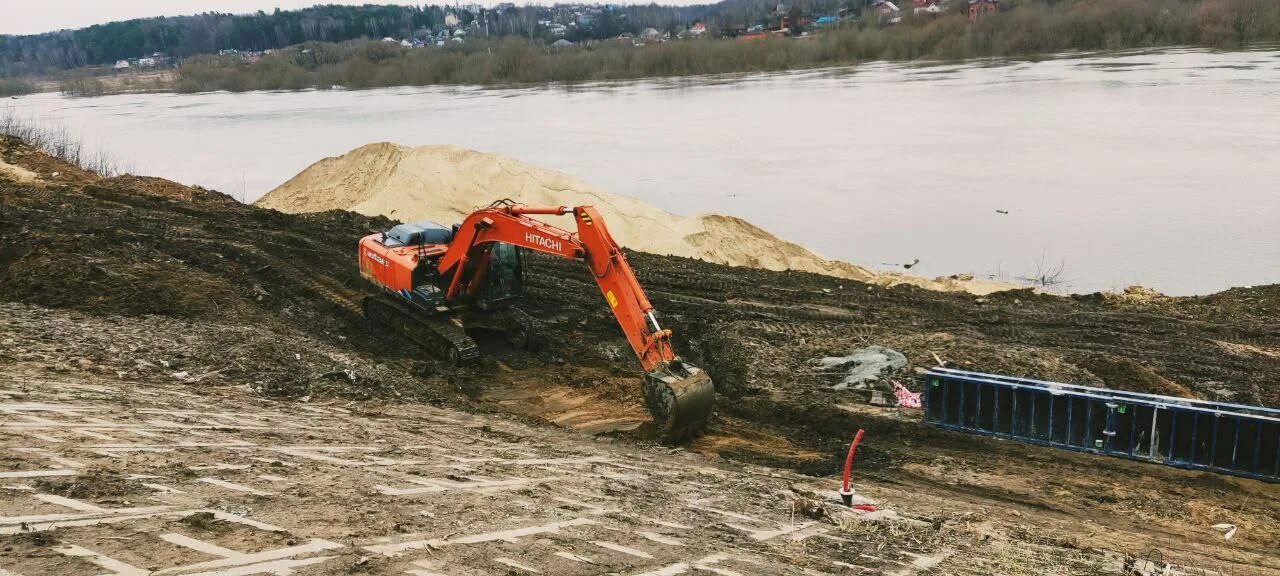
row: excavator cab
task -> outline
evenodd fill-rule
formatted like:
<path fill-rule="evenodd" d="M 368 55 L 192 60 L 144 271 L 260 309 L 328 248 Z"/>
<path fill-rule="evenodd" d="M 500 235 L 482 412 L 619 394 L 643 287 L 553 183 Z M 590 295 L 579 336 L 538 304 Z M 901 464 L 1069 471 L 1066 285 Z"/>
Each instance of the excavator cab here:
<path fill-rule="evenodd" d="M 481 286 L 474 296 L 476 306 L 486 311 L 500 309 L 510 302 L 522 296 L 524 292 L 524 271 L 520 249 L 512 244 L 504 243 L 492 243 L 486 247 L 488 254 L 488 262 Z"/>

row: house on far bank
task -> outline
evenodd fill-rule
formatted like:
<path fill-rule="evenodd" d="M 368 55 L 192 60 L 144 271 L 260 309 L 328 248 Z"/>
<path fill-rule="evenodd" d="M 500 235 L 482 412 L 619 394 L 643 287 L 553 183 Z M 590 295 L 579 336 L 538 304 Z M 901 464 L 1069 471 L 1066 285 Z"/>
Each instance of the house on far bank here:
<path fill-rule="evenodd" d="M 877 0 L 872 4 L 879 15 L 881 25 L 894 24 L 900 22 L 902 18 L 900 9 L 895 3 L 889 0 Z"/>
<path fill-rule="evenodd" d="M 938 0 L 914 0 L 913 13 L 915 14 L 928 13 L 934 13 L 934 14 L 942 12 L 942 8 L 938 4 Z"/>
<path fill-rule="evenodd" d="M 695 21 L 691 26 L 681 31 L 677 35 L 677 39 L 683 39 L 696 38 L 704 36 L 708 31 L 704 23 L 700 21 Z"/>
<path fill-rule="evenodd" d="M 999 11 L 999 0 L 968 0 L 967 13 L 970 21 L 976 21 L 988 14 L 993 14 Z"/>
<path fill-rule="evenodd" d="M 639 35 L 639 39 L 646 41 L 659 41 L 661 38 L 661 33 L 653 27 L 642 29 Z"/>
<path fill-rule="evenodd" d="M 551 46 L 555 48 L 565 48 L 574 46 L 573 42 L 566 39 L 561 38 L 552 43 Z"/>
<path fill-rule="evenodd" d="M 123 60 L 117 60 L 113 67 L 113 70 L 121 70 L 128 69 L 130 66 L 129 61 L 121 59 Z"/>

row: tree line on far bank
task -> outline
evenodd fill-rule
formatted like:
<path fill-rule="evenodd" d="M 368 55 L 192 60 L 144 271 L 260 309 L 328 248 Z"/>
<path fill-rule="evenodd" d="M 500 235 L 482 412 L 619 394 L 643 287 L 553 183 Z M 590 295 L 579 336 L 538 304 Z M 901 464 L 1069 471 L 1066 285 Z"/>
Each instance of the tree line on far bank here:
<path fill-rule="evenodd" d="M 312 43 L 266 56 L 254 65 L 217 57 L 192 57 L 179 70 L 173 88 L 179 91 L 286 89 L 340 86 L 353 89 L 387 86 L 449 84 L 495 85 L 512 83 L 569 82 L 738 72 L 771 71 L 879 60 L 960 59 L 975 57 L 1015 57 L 1075 50 L 1112 50 L 1175 45 L 1194 45 L 1225 48 L 1280 40 L 1280 3 L 1275 0 L 1207 0 L 1203 2 L 1168 2 L 1161 0 L 1108 0 L 1104 2 L 1019 2 L 1012 8 L 971 23 L 964 14 L 907 15 L 899 25 L 882 28 L 866 16 L 857 26 L 832 30 L 805 39 L 773 38 L 748 43 L 730 40 L 681 41 L 634 47 L 628 43 L 610 42 L 558 49 L 518 38 L 466 43 L 435 49 L 413 50 L 382 42 Z"/>
<path fill-rule="evenodd" d="M 185 61 L 167 87 L 178 92 L 267 90 L 342 87 L 353 89 L 391 86 L 452 84 L 483 85 L 611 80 L 739 72 L 773 71 L 864 62 L 873 60 L 958 59 L 977 57 L 1022 57 L 1076 50 L 1098 51 L 1167 46 L 1202 46 L 1228 49 L 1280 40 L 1280 0 L 1124 0 L 1088 1 L 1011 0 L 1007 9 L 972 22 L 962 13 L 905 15 L 901 24 L 881 27 L 874 13 L 865 14 L 858 24 L 802 38 L 773 37 L 751 42 L 731 40 L 692 40 L 634 46 L 629 42 L 609 41 L 563 48 L 550 47 L 541 42 L 512 38 L 450 44 L 443 48 L 410 49 L 386 42 L 306 43 L 265 56 L 255 64 L 228 57 L 198 56 Z"/>
<path fill-rule="evenodd" d="M 547 19 L 569 25 L 564 34 L 569 40 L 604 39 L 650 27 L 661 30 L 678 30 L 699 20 L 714 28 L 744 27 L 774 19 L 778 0 L 724 0 L 706 5 L 635 4 L 586 7 L 571 4 L 525 5 L 503 4 L 493 8 L 439 4 L 405 5 L 326 3 L 302 9 L 238 14 L 211 12 L 187 16 L 140 18 L 38 34 L 0 36 L 0 77 L 49 75 L 65 70 L 114 64 L 117 60 L 147 57 L 157 53 L 180 59 L 199 54 L 215 54 L 223 50 L 260 51 L 309 42 L 337 42 L 365 38 L 422 38 L 447 28 L 465 28 L 471 37 L 497 38 L 511 36 L 548 39 L 551 34 Z M 861 9 L 873 0 L 787 0 L 787 7 L 808 14 L 834 14 L 842 8 Z"/>

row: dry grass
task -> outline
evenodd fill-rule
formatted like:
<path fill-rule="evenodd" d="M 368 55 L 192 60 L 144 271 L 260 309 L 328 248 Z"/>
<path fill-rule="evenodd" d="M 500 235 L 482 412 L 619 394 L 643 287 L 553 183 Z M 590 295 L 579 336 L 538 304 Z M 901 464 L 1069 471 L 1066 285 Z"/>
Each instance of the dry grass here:
<path fill-rule="evenodd" d="M 21 79 L 6 79 L 0 78 L 0 97 L 19 96 L 36 92 L 36 87 L 31 83 Z"/>
<path fill-rule="evenodd" d="M 102 149 L 92 150 L 85 147 L 77 136 L 65 127 L 42 124 L 33 119 L 20 117 L 13 108 L 0 111 L 0 135 L 12 136 L 44 151 L 52 156 L 89 171 L 110 177 L 128 172 L 128 168 L 113 158 Z"/>

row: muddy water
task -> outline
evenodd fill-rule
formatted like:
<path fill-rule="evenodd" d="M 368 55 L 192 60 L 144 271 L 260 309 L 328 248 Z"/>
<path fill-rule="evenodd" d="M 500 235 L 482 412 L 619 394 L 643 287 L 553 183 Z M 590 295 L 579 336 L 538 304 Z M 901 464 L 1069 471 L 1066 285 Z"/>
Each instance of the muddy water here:
<path fill-rule="evenodd" d="M 921 67 L 887 64 L 789 74 L 510 90 L 440 88 L 199 95 L 129 95 L 80 100 L 45 94 L 8 102 L 22 114 L 65 125 L 139 172 L 199 184 L 251 201 L 323 156 L 336 155 L 373 140 L 413 144 L 450 143 L 503 154 L 578 176 L 601 188 L 638 197 L 678 213 L 714 211 L 738 215 L 828 256 L 883 268 L 919 259 L 913 271 L 929 276 L 958 273 L 1012 280 L 1062 268 L 1063 289 L 1090 291 L 1139 283 L 1173 294 L 1209 293 L 1230 286 L 1280 282 L 1280 50 L 1217 54 L 1194 50 L 1020 63 Z"/>

